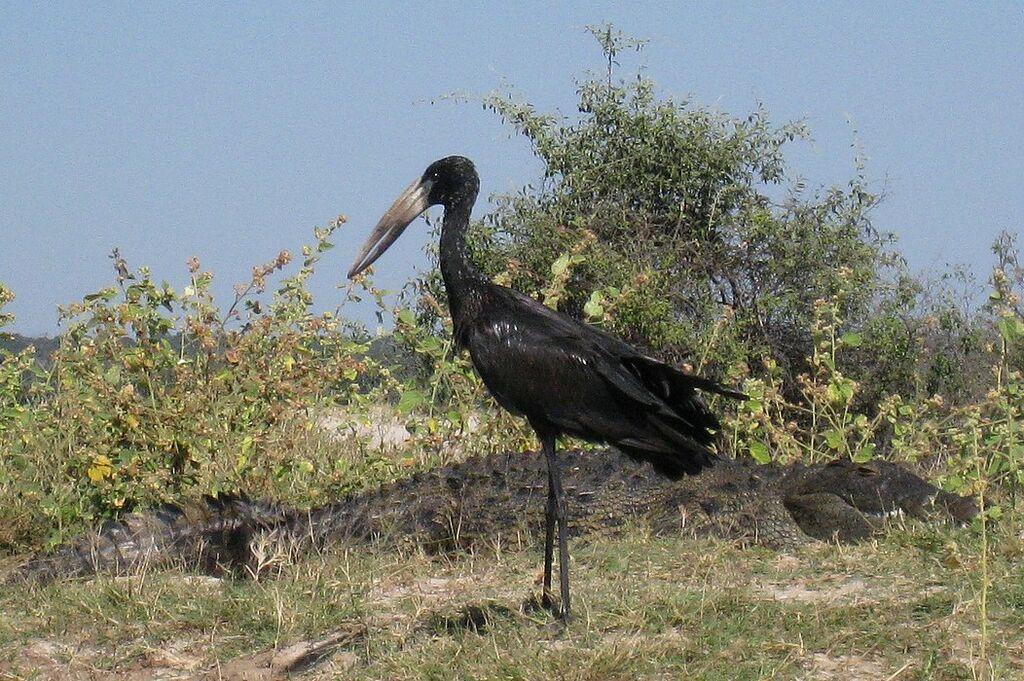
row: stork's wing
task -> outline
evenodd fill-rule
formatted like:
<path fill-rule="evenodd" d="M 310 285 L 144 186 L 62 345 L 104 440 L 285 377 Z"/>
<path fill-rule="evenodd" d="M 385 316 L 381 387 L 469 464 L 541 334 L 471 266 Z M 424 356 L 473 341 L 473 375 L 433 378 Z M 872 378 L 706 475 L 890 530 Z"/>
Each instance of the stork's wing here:
<path fill-rule="evenodd" d="M 739 395 L 703 378 L 688 375 L 635 351 L 627 344 L 607 334 L 552 311 L 529 298 L 498 286 L 489 293 L 507 298 L 500 304 L 485 306 L 493 315 L 476 319 L 467 326 L 465 341 L 476 367 L 493 394 L 506 409 L 526 415 L 534 425 L 593 440 L 609 442 L 640 458 L 649 460 L 669 472 L 699 469 L 710 458 L 709 446 L 718 422 L 699 396 L 698 389 L 734 396 Z"/>

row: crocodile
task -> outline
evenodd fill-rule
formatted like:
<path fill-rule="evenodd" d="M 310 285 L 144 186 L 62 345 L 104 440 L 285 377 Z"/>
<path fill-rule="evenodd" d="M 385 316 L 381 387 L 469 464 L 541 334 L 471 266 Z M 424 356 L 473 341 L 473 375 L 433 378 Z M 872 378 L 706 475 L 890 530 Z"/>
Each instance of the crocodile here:
<path fill-rule="evenodd" d="M 44 582 L 105 572 L 128 573 L 144 565 L 173 564 L 207 573 L 255 576 L 288 562 L 278 559 L 340 543 L 372 543 L 395 547 L 410 546 L 437 553 L 534 542 L 542 533 L 547 476 L 544 458 L 535 452 L 485 456 L 419 473 L 380 488 L 353 494 L 317 508 L 300 509 L 236 495 L 213 497 L 131 514 L 103 525 L 23 564 L 7 579 Z M 884 527 L 884 517 L 895 514 L 965 523 L 978 513 L 976 500 L 942 491 L 900 465 L 880 460 L 857 464 L 845 459 L 817 465 L 758 464 L 726 460 L 699 474 L 671 481 L 652 468 L 612 449 L 604 451 L 569 450 L 561 454 L 569 524 L 573 535 L 613 535 L 645 527 L 656 535 L 710 536 L 785 550 L 815 540 L 851 542 L 868 538 Z"/>

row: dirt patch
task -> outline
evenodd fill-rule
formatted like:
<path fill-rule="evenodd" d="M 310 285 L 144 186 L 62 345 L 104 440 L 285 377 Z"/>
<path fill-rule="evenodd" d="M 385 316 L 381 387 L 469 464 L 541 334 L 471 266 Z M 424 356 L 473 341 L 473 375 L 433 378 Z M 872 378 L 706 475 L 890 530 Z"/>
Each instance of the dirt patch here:
<path fill-rule="evenodd" d="M 368 602 L 373 604 L 369 609 L 373 614 L 371 618 L 372 626 L 389 630 L 393 633 L 400 632 L 404 635 L 410 635 L 419 621 L 430 614 L 462 600 L 474 588 L 473 580 L 466 578 L 424 577 L 405 583 L 379 583 L 368 594 Z"/>
<path fill-rule="evenodd" d="M 881 661 L 872 657 L 844 655 L 833 656 L 822 653 L 818 653 L 811 656 L 809 663 L 810 668 L 804 678 L 811 681 L 895 681 L 905 678 L 910 678 L 909 674 L 913 669 L 913 664 L 909 662 L 895 671 L 887 671 Z"/>
<path fill-rule="evenodd" d="M 778 601 L 823 605 L 863 605 L 890 601 L 904 593 L 904 587 L 914 589 L 913 595 L 917 598 L 944 591 L 942 586 L 931 586 L 924 589 L 907 581 L 890 581 L 874 580 L 870 578 L 833 575 L 820 578 L 800 578 L 783 581 L 759 581 L 751 584 L 751 588 L 756 592 Z"/>
<path fill-rule="evenodd" d="M 378 451 L 395 451 L 404 448 L 414 436 L 406 427 L 406 421 L 393 406 L 386 405 L 369 407 L 365 412 L 359 411 L 353 413 L 343 408 L 331 408 L 323 410 L 316 418 L 315 426 L 336 441 L 356 440 L 371 450 Z M 480 418 L 476 415 L 471 413 L 463 424 L 460 433 L 470 434 L 478 430 Z M 461 451 L 461 447 L 455 442 L 448 444 L 454 453 Z"/>
<path fill-rule="evenodd" d="M 4 671 L 18 674 L 31 671 L 41 679 L 73 678 L 69 675 L 69 664 L 61 661 L 70 659 L 68 650 L 66 646 L 56 642 L 44 640 L 34 640 L 18 651 L 13 657 L 10 668 Z"/>
<path fill-rule="evenodd" d="M 431 604 L 442 603 L 454 600 L 468 588 L 470 580 L 465 578 L 427 577 L 421 579 L 417 579 L 407 584 L 379 584 L 372 589 L 369 596 L 376 606 L 386 609 L 392 609 L 400 602 L 411 599 Z"/>
<path fill-rule="evenodd" d="M 283 647 L 263 651 L 231 660 L 199 673 L 206 650 L 197 650 L 195 642 L 184 640 L 170 642 L 147 652 L 135 663 L 110 671 L 99 669 L 101 661 L 109 664 L 111 651 L 63 642 L 38 639 L 30 642 L 17 651 L 9 663 L 0 663 L 0 678 L 49 680 L 132 681 L 166 681 L 184 679 L 195 681 L 272 681 L 317 668 L 331 678 L 350 669 L 362 661 L 355 652 L 338 649 L 358 643 L 364 638 L 366 627 L 358 623 L 349 623 L 315 640 L 300 641 Z"/>
<path fill-rule="evenodd" d="M 109 659 L 111 652 L 103 649 L 57 641 L 38 639 L 29 643 L 15 653 L 10 665 L 0 666 L 0 677 L 17 679 L 24 678 L 43 680 L 69 680 L 112 681 L 117 680 L 134 681 L 184 679 L 201 664 L 201 658 L 189 652 L 190 644 L 184 641 L 170 643 L 145 655 L 138 666 L 112 671 L 98 669 L 98 662 Z"/>
<path fill-rule="evenodd" d="M 184 672 L 189 673 L 194 672 L 200 668 L 203 662 L 202 651 L 197 651 L 194 642 L 185 640 L 165 642 L 160 648 L 149 651 L 145 657 L 145 665 L 143 671 L 165 670 L 169 674 L 173 672 Z"/>
<path fill-rule="evenodd" d="M 263 651 L 256 654 L 233 659 L 197 676 L 192 677 L 192 681 L 271 681 L 288 678 L 290 674 L 305 672 L 331 659 L 331 675 L 344 672 L 359 663 L 360 658 L 353 653 L 346 651 L 334 654 L 339 647 L 352 644 L 364 638 L 366 629 L 362 624 L 351 623 L 333 631 L 318 640 L 298 642 L 282 648 Z"/>
<path fill-rule="evenodd" d="M 774 600 L 814 604 L 850 604 L 874 602 L 878 600 L 877 594 L 872 594 L 867 582 L 859 578 L 841 578 L 836 582 L 824 582 L 799 579 L 782 583 L 770 582 L 753 584 L 754 589 Z"/>
<path fill-rule="evenodd" d="M 373 450 L 391 450 L 400 448 L 411 436 L 404 424 L 396 416 L 396 410 L 384 407 L 372 407 L 366 413 L 352 414 L 343 409 L 327 409 L 316 418 L 316 426 L 336 439 L 341 440 L 352 438 L 365 442 Z"/>

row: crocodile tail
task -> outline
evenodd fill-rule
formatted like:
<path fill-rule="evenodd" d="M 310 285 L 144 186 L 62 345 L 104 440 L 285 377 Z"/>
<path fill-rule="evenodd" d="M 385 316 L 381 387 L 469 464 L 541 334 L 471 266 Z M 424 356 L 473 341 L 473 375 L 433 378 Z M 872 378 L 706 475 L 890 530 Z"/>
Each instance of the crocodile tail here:
<path fill-rule="evenodd" d="M 176 564 L 213 574 L 228 572 L 238 573 L 252 568 L 254 557 L 253 538 L 264 535 L 283 525 L 295 513 L 286 508 L 249 499 L 243 495 L 223 495 L 218 497 L 206 496 L 199 500 L 180 505 L 165 505 L 157 510 L 131 514 L 118 521 L 107 521 L 99 527 L 25 563 L 11 576 L 10 580 L 28 580 L 42 583 L 99 573 L 130 574 L 151 566 Z"/>

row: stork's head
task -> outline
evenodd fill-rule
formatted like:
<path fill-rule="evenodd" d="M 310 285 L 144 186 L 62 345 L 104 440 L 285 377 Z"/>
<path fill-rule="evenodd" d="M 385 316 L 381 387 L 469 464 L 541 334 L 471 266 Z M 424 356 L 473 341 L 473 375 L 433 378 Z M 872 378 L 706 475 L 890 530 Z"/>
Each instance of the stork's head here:
<path fill-rule="evenodd" d="M 366 269 L 392 245 L 411 222 L 432 205 L 444 205 L 447 209 L 457 205 L 464 205 L 467 210 L 472 206 L 479 190 L 479 179 L 472 161 L 462 156 L 450 156 L 434 162 L 395 201 L 382 217 L 362 246 L 348 274 L 348 278 L 353 278 Z"/>

